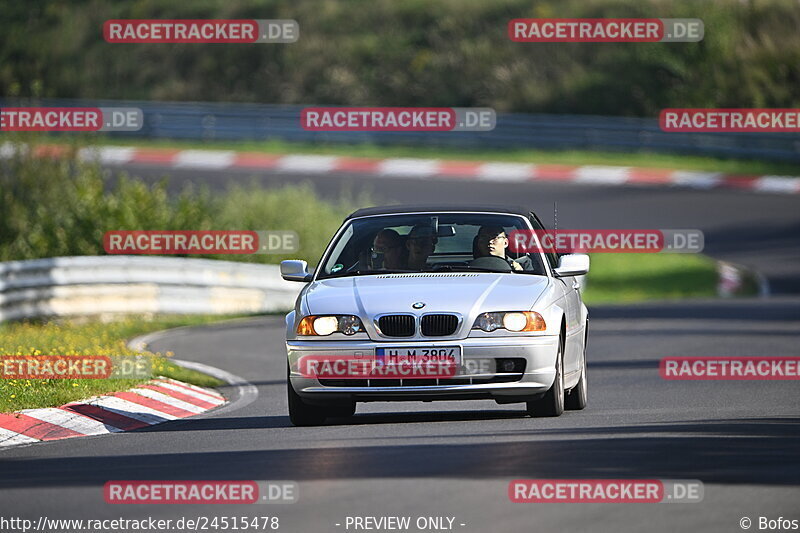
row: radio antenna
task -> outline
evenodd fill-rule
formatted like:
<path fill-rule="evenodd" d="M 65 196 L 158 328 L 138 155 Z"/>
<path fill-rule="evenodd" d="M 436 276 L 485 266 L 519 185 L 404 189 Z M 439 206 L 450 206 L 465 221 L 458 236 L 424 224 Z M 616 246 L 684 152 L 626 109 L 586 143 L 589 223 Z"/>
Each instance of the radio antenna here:
<path fill-rule="evenodd" d="M 557 201 L 554 201 L 554 230 L 557 230 Z"/>

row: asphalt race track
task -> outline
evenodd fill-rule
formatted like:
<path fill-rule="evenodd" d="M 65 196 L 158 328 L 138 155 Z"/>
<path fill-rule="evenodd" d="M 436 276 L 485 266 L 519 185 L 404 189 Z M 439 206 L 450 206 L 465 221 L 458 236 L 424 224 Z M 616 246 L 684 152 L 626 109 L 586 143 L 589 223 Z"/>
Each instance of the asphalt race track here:
<path fill-rule="evenodd" d="M 705 231 L 708 254 L 757 267 L 768 277 L 774 296 L 768 299 L 719 300 L 589 308 L 592 322 L 589 344 L 589 407 L 552 420 L 523 417 L 522 405 L 499 406 L 491 402 L 396 403 L 360 404 L 355 418 L 316 428 L 291 428 L 286 412 L 283 317 L 263 317 L 169 332 L 150 345 L 151 350 L 173 350 L 178 358 L 209 364 L 243 377 L 257 387 L 258 395 L 252 402 L 240 401 L 238 387 L 223 388 L 233 405 L 209 414 L 125 434 L 56 441 L 0 451 L 0 501 L 6 515 L 36 519 L 45 512 L 50 518 L 84 518 L 276 515 L 283 531 L 306 533 L 343 531 L 346 516 L 453 516 L 456 532 L 604 531 L 740 531 L 740 518 L 749 517 L 757 531 L 759 517 L 800 519 L 800 405 L 796 381 L 664 381 L 658 376 L 658 359 L 667 356 L 725 356 L 800 355 L 800 211 L 797 197 L 728 191 L 666 190 L 550 184 L 462 183 L 391 179 L 372 180 L 350 176 L 307 177 L 325 196 L 336 196 L 343 185 L 370 190 L 378 201 L 476 201 L 530 204 L 549 222 L 553 201 L 558 201 L 559 226 L 574 228 L 697 228 Z M 299 482 L 299 502 L 291 505 L 217 506 L 128 506 L 104 504 L 102 487 L 105 481 L 133 479 L 234 479 L 293 480 Z M 618 504 L 511 504 L 507 493 L 510 480 L 521 478 L 697 479 L 705 484 L 705 496 L 700 503 Z M 172 171 L 177 183 L 187 178 L 221 188 L 229 179 L 245 181 L 251 176 L 194 171 Z M 256 178 L 269 183 L 297 181 L 299 177 L 264 174 Z M 132 173 L 153 178 L 162 173 L 156 169 L 128 168 Z"/>

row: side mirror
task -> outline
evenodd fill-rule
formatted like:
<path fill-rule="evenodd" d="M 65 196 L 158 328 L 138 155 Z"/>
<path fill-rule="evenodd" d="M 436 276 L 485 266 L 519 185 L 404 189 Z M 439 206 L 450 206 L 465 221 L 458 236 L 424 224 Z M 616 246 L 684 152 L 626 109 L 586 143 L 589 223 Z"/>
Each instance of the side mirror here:
<path fill-rule="evenodd" d="M 560 257 L 558 266 L 555 269 L 555 274 L 560 277 L 573 276 L 579 276 L 587 274 L 590 268 L 590 259 L 588 255 L 584 254 L 568 254 Z"/>
<path fill-rule="evenodd" d="M 312 276 L 307 269 L 307 262 L 303 260 L 285 260 L 280 262 L 280 273 L 283 279 L 288 281 L 307 282 L 311 281 Z"/>

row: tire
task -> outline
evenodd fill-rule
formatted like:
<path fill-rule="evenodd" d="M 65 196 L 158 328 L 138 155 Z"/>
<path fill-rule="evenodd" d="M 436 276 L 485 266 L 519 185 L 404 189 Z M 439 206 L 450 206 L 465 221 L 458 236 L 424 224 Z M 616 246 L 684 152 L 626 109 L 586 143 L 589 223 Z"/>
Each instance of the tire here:
<path fill-rule="evenodd" d="M 581 375 L 581 377 L 577 385 L 571 389 L 565 400 L 565 408 L 568 410 L 582 410 L 586 407 L 588 400 L 587 372 L 586 353 L 586 347 L 584 347 L 583 360 Z"/>
<path fill-rule="evenodd" d="M 559 417 L 564 411 L 565 399 L 564 384 L 563 361 L 564 340 L 563 333 L 559 340 L 559 346 L 556 358 L 556 375 L 552 386 L 541 399 L 527 402 L 527 411 L 530 416 L 541 417 Z"/>
<path fill-rule="evenodd" d="M 296 426 L 314 426 L 324 424 L 327 414 L 324 408 L 306 404 L 295 391 L 290 381 L 287 367 L 287 388 L 289 415 L 291 423 Z"/>

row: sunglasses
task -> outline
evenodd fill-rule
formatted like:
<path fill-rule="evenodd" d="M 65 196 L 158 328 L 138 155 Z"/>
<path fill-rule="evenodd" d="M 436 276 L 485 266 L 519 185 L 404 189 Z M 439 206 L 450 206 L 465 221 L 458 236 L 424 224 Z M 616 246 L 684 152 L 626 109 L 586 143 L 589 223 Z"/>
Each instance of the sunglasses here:
<path fill-rule="evenodd" d="M 487 241 L 490 242 L 494 242 L 503 239 L 508 239 L 508 238 L 505 234 L 501 234 L 493 237 L 484 234 L 484 235 L 481 236 L 482 239 Z"/>

